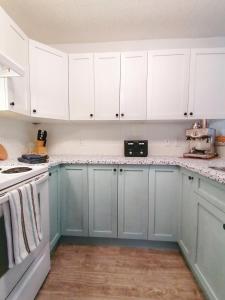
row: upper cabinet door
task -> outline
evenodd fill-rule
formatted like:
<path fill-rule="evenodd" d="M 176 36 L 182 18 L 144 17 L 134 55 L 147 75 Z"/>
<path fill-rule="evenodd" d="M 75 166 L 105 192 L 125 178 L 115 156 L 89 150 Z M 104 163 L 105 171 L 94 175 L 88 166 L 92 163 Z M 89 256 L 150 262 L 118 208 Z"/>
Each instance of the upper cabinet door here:
<path fill-rule="evenodd" d="M 69 57 L 69 97 L 70 119 L 73 120 L 89 120 L 94 119 L 94 81 L 93 58 L 93 54 L 70 54 Z"/>
<path fill-rule="evenodd" d="M 99 53 L 95 55 L 94 63 L 95 73 L 95 119 L 100 120 L 115 120 L 119 118 L 119 108 L 120 86 L 120 53 Z"/>
<path fill-rule="evenodd" d="M 150 119 L 180 119 L 187 118 L 188 97 L 189 79 L 190 50 L 182 49 L 184 50 L 173 50 L 151 51 L 148 54 L 148 85 L 147 118 Z"/>
<path fill-rule="evenodd" d="M 190 84 L 189 112 L 189 116 L 195 118 L 221 119 L 225 118 L 225 48 L 215 49 L 196 49 L 191 51 L 191 61 Z"/>
<path fill-rule="evenodd" d="M 4 10 L 0 6 L 0 64 L 4 65 L 7 67 L 11 68 L 19 74 L 24 75 L 26 71 L 28 62 L 28 38 L 12 19 L 6 14 Z"/>
<path fill-rule="evenodd" d="M 146 120 L 147 98 L 147 52 L 130 52 L 128 53 L 121 53 L 121 81 L 120 104 L 120 119 L 129 120 Z"/>
<path fill-rule="evenodd" d="M 30 41 L 30 53 L 29 57 L 30 61 L 30 80 L 31 102 L 31 115 L 39 117 L 57 119 L 68 119 L 68 57 L 66 54 L 42 44 L 34 41 Z"/>

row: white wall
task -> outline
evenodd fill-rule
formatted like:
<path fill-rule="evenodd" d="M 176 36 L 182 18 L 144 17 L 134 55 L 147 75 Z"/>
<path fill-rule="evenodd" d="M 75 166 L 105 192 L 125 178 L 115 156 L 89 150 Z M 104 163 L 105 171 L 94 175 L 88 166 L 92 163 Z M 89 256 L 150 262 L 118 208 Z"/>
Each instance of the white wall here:
<path fill-rule="evenodd" d="M 4 144 L 3 145 L 6 149 L 8 153 L 9 159 L 14 159 L 21 155 L 22 153 L 26 152 L 31 138 L 31 128 L 32 126 L 28 123 L 24 121 L 12 119 L 11 117 L 7 118 L 0 116 L 0 144 Z"/>
<path fill-rule="evenodd" d="M 78 122 L 80 123 L 42 124 L 39 126 L 34 126 L 34 138 L 39 127 L 48 131 L 48 141 L 47 143 L 49 154 L 53 154 L 100 155 L 123 155 L 123 141 L 126 139 L 149 139 L 149 155 L 182 155 L 186 148 L 185 135 L 185 129 L 190 127 L 190 122 L 164 123 L 165 122 L 155 123 L 129 123 L 89 122 Z"/>
<path fill-rule="evenodd" d="M 98 52 L 121 51 L 125 51 L 146 50 L 157 49 L 180 48 L 194 48 L 209 47 L 207 48 L 214 47 L 225 47 L 225 37 L 217 37 L 213 38 L 189 39 L 164 39 L 129 41 L 110 42 L 98 43 L 88 43 L 66 44 L 58 44 L 50 45 L 68 53 L 83 52 Z"/>

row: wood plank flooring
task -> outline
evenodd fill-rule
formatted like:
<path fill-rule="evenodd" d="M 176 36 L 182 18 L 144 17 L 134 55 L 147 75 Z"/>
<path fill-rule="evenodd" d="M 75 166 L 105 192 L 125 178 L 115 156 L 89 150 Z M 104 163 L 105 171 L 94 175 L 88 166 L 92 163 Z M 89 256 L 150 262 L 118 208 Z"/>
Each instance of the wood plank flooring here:
<path fill-rule="evenodd" d="M 59 300 L 63 299 L 74 300 L 164 300 L 202 300 L 204 299 L 181 255 L 178 250 L 157 250 L 138 248 L 132 248 L 112 246 L 60 245 L 57 250 L 52 260 L 52 269 L 47 279 L 37 297 L 37 300 Z"/>

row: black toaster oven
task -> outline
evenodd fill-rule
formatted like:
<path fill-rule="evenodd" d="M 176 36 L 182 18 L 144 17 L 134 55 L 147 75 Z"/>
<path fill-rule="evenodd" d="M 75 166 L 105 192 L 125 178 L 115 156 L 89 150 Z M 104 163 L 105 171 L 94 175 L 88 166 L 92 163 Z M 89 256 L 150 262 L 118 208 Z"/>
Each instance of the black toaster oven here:
<path fill-rule="evenodd" d="M 125 140 L 124 143 L 124 155 L 127 157 L 147 157 L 148 155 L 148 141 L 146 140 Z"/>

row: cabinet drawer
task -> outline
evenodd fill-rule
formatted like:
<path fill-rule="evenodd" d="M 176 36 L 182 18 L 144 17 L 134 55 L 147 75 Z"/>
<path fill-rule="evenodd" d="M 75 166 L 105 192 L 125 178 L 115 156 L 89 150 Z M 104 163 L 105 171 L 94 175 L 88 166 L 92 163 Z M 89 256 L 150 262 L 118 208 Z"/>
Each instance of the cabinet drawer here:
<path fill-rule="evenodd" d="M 199 178 L 198 179 L 197 188 L 196 192 L 200 195 L 202 196 L 211 203 L 224 211 L 225 211 L 225 186 L 222 185 L 207 179 Z"/>

